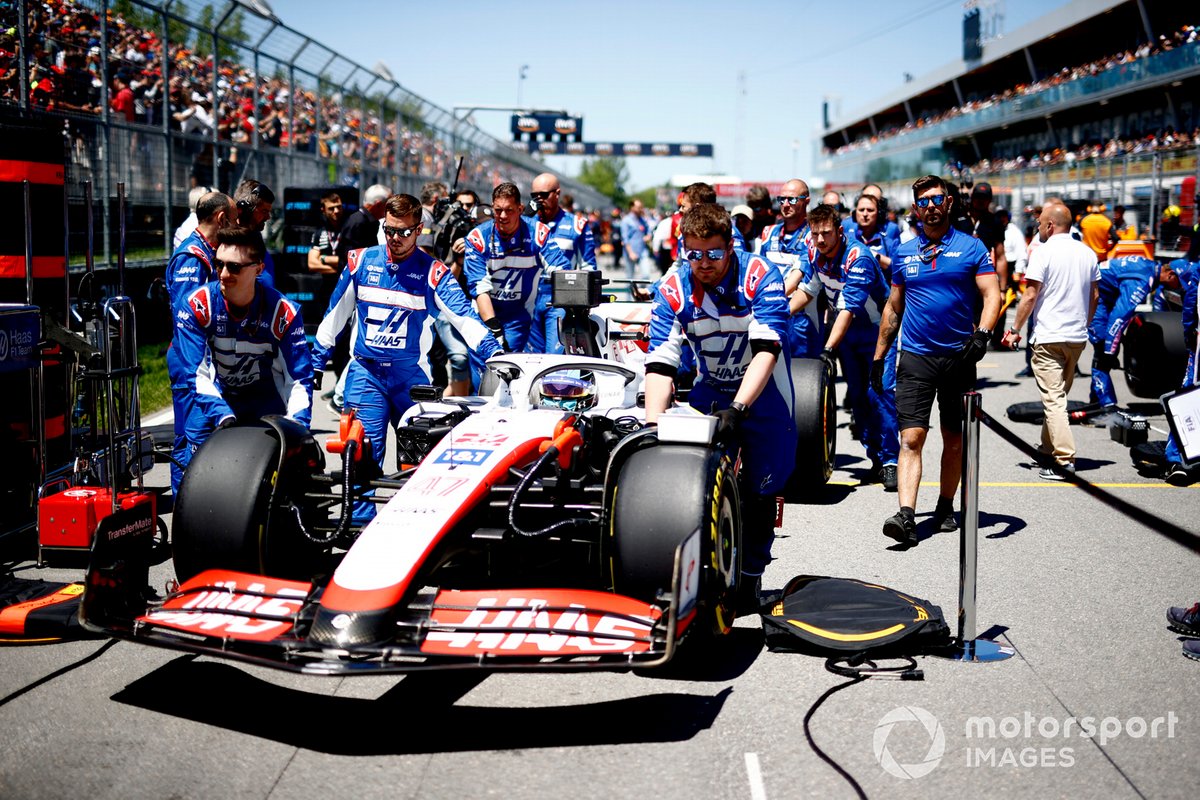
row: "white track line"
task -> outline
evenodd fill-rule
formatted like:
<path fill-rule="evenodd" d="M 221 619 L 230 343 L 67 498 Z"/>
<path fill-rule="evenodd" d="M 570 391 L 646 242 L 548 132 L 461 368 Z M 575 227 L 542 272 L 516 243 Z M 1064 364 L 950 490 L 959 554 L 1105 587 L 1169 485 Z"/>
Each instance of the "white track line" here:
<path fill-rule="evenodd" d="M 750 793 L 752 800 L 767 800 L 767 797 L 762 777 L 758 755 L 755 753 L 745 753 L 745 760 L 750 787 Z"/>

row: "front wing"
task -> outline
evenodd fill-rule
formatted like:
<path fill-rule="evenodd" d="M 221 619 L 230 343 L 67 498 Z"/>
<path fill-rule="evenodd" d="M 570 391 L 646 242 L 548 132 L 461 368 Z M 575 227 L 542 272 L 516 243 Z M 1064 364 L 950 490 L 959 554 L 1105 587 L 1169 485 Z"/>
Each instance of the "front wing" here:
<path fill-rule="evenodd" d="M 401 673 L 437 669 L 542 670 L 628 669 L 658 666 L 669 661 L 696 615 L 699 582 L 700 532 L 696 531 L 676 549 L 673 586 L 653 604 L 604 591 L 574 589 L 424 590 L 396 612 L 395 636 L 389 642 L 338 649 L 310 642 L 306 635 L 320 602 L 320 588 L 310 583 L 221 570 L 204 571 L 162 598 L 139 602 L 141 587 L 120 586 L 120 576 L 91 569 L 80 617 L 85 627 L 117 638 L 307 674 L 338 675 Z"/>

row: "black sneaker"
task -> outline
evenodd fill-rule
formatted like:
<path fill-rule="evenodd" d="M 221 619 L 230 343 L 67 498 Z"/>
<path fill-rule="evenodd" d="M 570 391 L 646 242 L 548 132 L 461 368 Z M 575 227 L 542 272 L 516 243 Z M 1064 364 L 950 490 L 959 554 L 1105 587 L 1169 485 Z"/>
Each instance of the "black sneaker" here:
<path fill-rule="evenodd" d="M 884 535 L 902 544 L 914 545 L 918 543 L 915 519 L 902 512 L 898 512 L 884 521 L 883 530 Z"/>
<path fill-rule="evenodd" d="M 1033 373 L 1029 365 L 1027 365 L 1015 374 L 1014 377 L 1021 378 L 1029 377 L 1033 377 Z"/>
<path fill-rule="evenodd" d="M 1200 661 L 1200 639 L 1191 639 L 1183 642 L 1182 649 L 1182 654 L 1186 657 L 1193 660 Z"/>
<path fill-rule="evenodd" d="M 958 530 L 959 526 L 955 518 L 954 512 L 952 504 L 948 503 L 944 504 L 939 500 L 933 515 L 933 524 L 936 530 L 945 533 L 953 532 Z"/>
<path fill-rule="evenodd" d="M 1170 465 L 1164 479 L 1173 486 L 1185 487 L 1191 485 L 1195 480 L 1188 469 L 1176 463 Z"/>
<path fill-rule="evenodd" d="M 1189 608 L 1171 607 L 1167 613 L 1169 627 L 1174 631 L 1188 635 L 1200 637 L 1200 602 Z"/>
<path fill-rule="evenodd" d="M 896 492 L 898 487 L 897 465 L 885 465 L 880 470 L 880 477 L 883 487 L 886 492 Z"/>

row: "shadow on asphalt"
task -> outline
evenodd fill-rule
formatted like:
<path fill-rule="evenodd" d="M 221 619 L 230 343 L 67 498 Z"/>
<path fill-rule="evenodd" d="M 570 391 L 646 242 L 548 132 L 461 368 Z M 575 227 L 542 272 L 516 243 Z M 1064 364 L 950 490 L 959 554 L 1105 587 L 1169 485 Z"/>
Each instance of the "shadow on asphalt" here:
<path fill-rule="evenodd" d="M 453 704 L 488 676 L 483 673 L 436 673 L 408 675 L 376 700 L 340 697 L 288 688 L 254 677 L 235 666 L 182 656 L 132 683 L 111 698 L 115 701 L 171 716 L 326 754 L 371 756 L 685 741 L 712 727 L 732 689 L 726 688 L 714 695 L 662 693 L 580 705 L 522 708 L 460 706 Z M 329 682 L 326 691 L 335 690 L 337 682 Z"/>
<path fill-rule="evenodd" d="M 830 484 L 803 492 L 791 492 L 785 498 L 786 502 L 792 504 L 810 505 L 819 506 L 835 505 L 839 503 L 855 491 L 856 487 L 852 485 Z"/>
<path fill-rule="evenodd" d="M 1027 523 L 1019 517 L 1007 514 L 999 514 L 982 511 L 979 514 L 979 531 L 984 532 L 994 528 L 1001 528 L 995 532 L 985 533 L 985 538 L 992 539 L 1006 538 L 1027 528 Z"/>
<path fill-rule="evenodd" d="M 981 378 L 977 380 L 976 387 L 976 391 L 988 388 L 1019 386 L 1021 383 L 1017 380 L 996 380 L 989 378 Z"/>
<path fill-rule="evenodd" d="M 652 669 L 634 671 L 641 677 L 656 679 L 681 680 L 696 682 L 720 682 L 733 680 L 743 674 L 763 651 L 764 637 L 762 628 L 733 628 L 728 634 L 718 639 L 685 642 L 679 653 L 666 665 Z"/>

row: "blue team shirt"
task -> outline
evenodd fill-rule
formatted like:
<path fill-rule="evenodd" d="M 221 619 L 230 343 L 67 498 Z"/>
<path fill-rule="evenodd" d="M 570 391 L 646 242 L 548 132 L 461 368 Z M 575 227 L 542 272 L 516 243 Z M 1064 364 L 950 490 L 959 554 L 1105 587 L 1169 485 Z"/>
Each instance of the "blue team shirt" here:
<path fill-rule="evenodd" d="M 551 238 L 552 228 L 532 218 L 522 217 L 515 233 L 509 237 L 501 234 L 492 219 L 471 230 L 466 239 L 464 270 L 471 296 L 490 295 L 497 319 L 504 322 L 531 317 L 542 272 L 570 268 L 571 263 Z"/>
<path fill-rule="evenodd" d="M 950 355 L 960 350 L 975 328 L 974 312 L 979 294 L 975 278 L 982 275 L 994 275 L 995 270 L 989 253 L 983 242 L 952 227 L 940 242 L 930 241 L 923 232 L 916 238 L 900 245 L 893 261 L 892 284 L 904 290 L 904 308 L 900 339 L 900 350 L 921 355 Z"/>
<path fill-rule="evenodd" d="M 351 317 L 355 318 L 354 358 L 389 363 L 399 369 L 419 367 L 429 374 L 427 355 L 434 338 L 433 319 L 446 318 L 460 332 L 468 345 L 486 359 L 500 351 L 499 345 L 480 320 L 455 277 L 446 265 L 418 249 L 402 262 L 391 262 L 386 244 L 351 251 L 331 297 L 327 312 L 318 329 L 313 354 L 313 369 L 323 370 L 337 336 Z"/>
<path fill-rule="evenodd" d="M 877 226 L 877 233 L 870 238 L 874 240 L 878 237 L 882 243 L 882 249 L 876 250 L 871 242 L 865 242 L 872 247 L 872 251 L 878 257 L 881 253 L 890 257 L 894 256 L 900 244 L 900 230 L 898 224 L 890 220 L 883 219 Z M 865 241 L 858 224 L 852 215 L 841 221 L 843 229 L 849 239 L 854 240 Z"/>
<path fill-rule="evenodd" d="M 194 396 L 196 407 L 214 424 L 239 411 L 283 414 L 306 426 L 310 424 L 313 377 L 312 362 L 299 308 L 273 288 L 257 284 L 253 300 L 244 318 L 238 320 L 230 312 L 216 280 L 188 293 L 175 308 L 175 333 L 172 348 L 176 350 L 183 387 Z"/>
<path fill-rule="evenodd" d="M 1197 300 L 1200 289 L 1200 261 L 1190 262 L 1182 258 L 1171 262 L 1170 267 L 1179 276 L 1183 298 L 1182 321 L 1184 330 L 1194 336 L 1197 327 Z"/>

